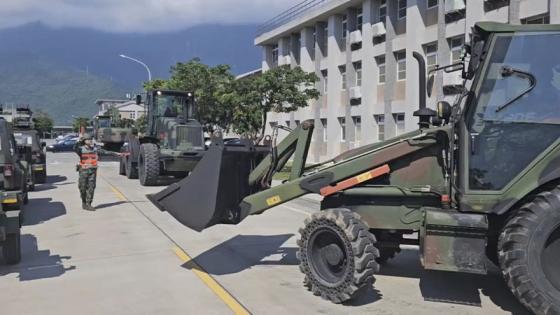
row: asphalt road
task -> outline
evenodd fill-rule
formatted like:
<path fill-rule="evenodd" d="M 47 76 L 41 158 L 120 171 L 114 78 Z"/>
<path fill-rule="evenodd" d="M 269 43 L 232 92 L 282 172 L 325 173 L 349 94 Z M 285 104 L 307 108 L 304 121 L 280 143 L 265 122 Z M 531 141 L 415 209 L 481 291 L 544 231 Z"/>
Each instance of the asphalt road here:
<path fill-rule="evenodd" d="M 5 266 L 0 258 L 0 314 L 229 314 L 233 313 L 274 314 L 499 314 L 527 314 L 510 293 L 496 272 L 483 276 L 426 271 L 420 268 L 417 248 L 406 246 L 398 257 L 382 267 L 375 284 L 354 301 L 343 305 L 335 305 L 314 296 L 303 287 L 296 257 L 296 234 L 306 216 L 319 208 L 313 199 L 301 199 L 249 218 L 237 226 L 215 226 L 201 233 L 194 232 L 182 226 L 169 215 L 158 210 L 146 199 L 145 194 L 160 191 L 162 187 L 141 187 L 137 180 L 129 180 L 117 174 L 118 163 L 101 162 L 94 204 L 96 212 L 82 211 L 77 187 L 76 156 L 72 153 L 48 154 L 48 183 L 37 187 L 25 211 L 25 225 L 22 230 L 23 254 L 22 262 L 15 266 Z"/>

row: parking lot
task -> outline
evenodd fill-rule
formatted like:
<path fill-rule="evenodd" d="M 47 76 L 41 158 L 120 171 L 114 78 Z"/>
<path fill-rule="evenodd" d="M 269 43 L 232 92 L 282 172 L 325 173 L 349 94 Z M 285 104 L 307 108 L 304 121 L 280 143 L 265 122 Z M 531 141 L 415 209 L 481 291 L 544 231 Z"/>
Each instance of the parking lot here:
<path fill-rule="evenodd" d="M 109 161 L 101 163 L 94 202 L 97 212 L 83 211 L 77 187 L 76 155 L 72 153 L 48 154 L 48 183 L 37 187 L 30 195 L 30 203 L 25 209 L 25 220 L 22 235 L 23 256 L 20 264 L 8 267 L 0 261 L 0 303 L 5 314 L 226 314 L 234 313 L 271 314 L 412 314 L 526 314 L 510 293 L 496 271 L 484 276 L 425 271 L 420 266 L 417 247 L 405 247 L 396 259 L 383 266 L 374 286 L 361 294 L 359 299 L 343 305 L 335 305 L 314 296 L 303 287 L 296 256 L 297 232 L 306 216 L 320 208 L 314 198 L 304 198 L 278 207 L 258 216 L 253 216 L 236 226 L 215 226 L 201 233 L 188 230 L 166 213 L 161 212 L 148 201 L 144 195 L 159 191 L 164 187 L 142 187 L 138 182 L 118 175 L 118 163 Z"/>

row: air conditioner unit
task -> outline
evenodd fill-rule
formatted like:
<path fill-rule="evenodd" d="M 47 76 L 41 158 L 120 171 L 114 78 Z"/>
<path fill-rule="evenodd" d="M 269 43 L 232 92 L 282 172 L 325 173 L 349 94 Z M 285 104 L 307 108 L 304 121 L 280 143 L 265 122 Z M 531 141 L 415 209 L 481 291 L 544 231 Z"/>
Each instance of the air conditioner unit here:
<path fill-rule="evenodd" d="M 349 91 L 349 96 L 351 100 L 361 99 L 362 98 L 361 87 L 359 86 L 354 86 L 356 87 L 351 87 Z"/>
<path fill-rule="evenodd" d="M 379 22 L 373 25 L 372 24 L 372 29 L 373 37 L 379 37 L 385 35 L 386 33 L 385 23 L 383 22 Z"/>
<path fill-rule="evenodd" d="M 361 30 L 356 30 L 350 33 L 350 43 L 353 44 L 357 44 L 362 42 L 362 34 Z"/>
<path fill-rule="evenodd" d="M 446 14 L 451 13 L 457 12 L 462 10 L 466 9 L 466 6 L 464 0 L 449 0 L 445 1 L 445 10 Z"/>

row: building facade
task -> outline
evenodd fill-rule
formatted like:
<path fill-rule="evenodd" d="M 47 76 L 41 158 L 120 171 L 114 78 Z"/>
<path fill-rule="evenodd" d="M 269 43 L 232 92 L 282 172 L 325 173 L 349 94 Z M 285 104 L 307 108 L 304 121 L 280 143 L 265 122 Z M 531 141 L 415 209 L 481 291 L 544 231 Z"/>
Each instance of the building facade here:
<path fill-rule="evenodd" d="M 305 120 L 314 119 L 315 129 L 308 159 L 313 162 L 323 161 L 355 147 L 390 138 L 417 128 L 418 119 L 412 115 L 419 105 L 418 65 L 411 53 L 415 51 L 423 54 L 429 69 L 436 65 L 445 66 L 461 61 L 464 43 L 469 41 L 470 30 L 477 21 L 492 21 L 516 24 L 527 23 L 560 23 L 560 0 L 307 0 L 281 14 L 260 27 L 254 43 L 263 49 L 262 71 L 281 65 L 298 66 L 309 72 L 315 72 L 320 79 L 316 87 L 322 92 L 318 100 L 311 101 L 309 106 L 292 113 L 268 113 L 269 129 L 276 124 L 294 126 Z M 438 100 L 453 99 L 462 83 L 460 72 L 450 73 L 436 73 L 434 89 L 427 106 L 433 107 Z"/>
<path fill-rule="evenodd" d="M 98 115 L 104 115 L 108 109 L 114 107 L 118 109 L 121 118 L 136 120 L 146 113 L 144 104 L 137 105 L 135 100 L 124 100 L 104 99 L 100 99 L 95 102 L 98 107 Z"/>

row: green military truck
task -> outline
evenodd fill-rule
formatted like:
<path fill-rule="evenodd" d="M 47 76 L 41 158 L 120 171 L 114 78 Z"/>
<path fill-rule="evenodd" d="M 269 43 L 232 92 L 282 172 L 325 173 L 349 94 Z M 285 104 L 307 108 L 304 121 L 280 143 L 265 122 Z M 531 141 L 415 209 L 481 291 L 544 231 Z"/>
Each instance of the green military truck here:
<path fill-rule="evenodd" d="M 47 175 L 46 156 L 44 151 L 45 143 L 40 141 L 39 133 L 34 129 L 34 123 L 32 117 L 32 112 L 29 106 L 20 106 L 16 108 L 15 114 L 12 118 L 12 126 L 14 129 L 14 135 L 22 163 L 25 163 L 28 169 L 28 174 L 29 190 L 33 190 L 35 185 L 45 183 Z"/>
<path fill-rule="evenodd" d="M 9 264 L 15 264 L 19 262 L 21 258 L 20 239 L 20 228 L 22 223 L 23 213 L 23 205 L 28 202 L 28 188 L 27 190 L 28 167 L 20 159 L 16 142 L 10 124 L 4 119 L 0 117 L 0 221 L 0 244 L 5 262 Z"/>
<path fill-rule="evenodd" d="M 205 151 L 203 127 L 196 118 L 196 113 L 193 93 L 188 92 L 164 90 L 152 90 L 147 92 L 146 104 L 148 121 L 146 132 L 142 136 L 130 133 L 123 147 L 120 174 L 126 174 L 129 179 L 139 177 L 141 185 L 147 186 L 156 185 L 160 176 L 185 177 L 195 166 L 202 157 Z M 139 96 L 136 103 L 142 103 Z"/>
<path fill-rule="evenodd" d="M 103 144 L 104 149 L 116 152 L 118 152 L 124 143 L 128 134 L 132 131 L 132 126 L 124 127 L 119 127 L 112 116 L 108 115 L 99 115 L 94 118 L 93 123 L 93 128 L 94 138 L 96 142 Z"/>
<path fill-rule="evenodd" d="M 419 129 L 385 141 L 357 148 L 306 170 L 306 159 L 313 129 L 313 121 L 304 122 L 275 147 L 256 146 L 251 143 L 232 147 L 215 140 L 190 176 L 149 197 L 153 203 L 185 225 L 199 231 L 216 224 L 237 224 L 249 215 L 260 214 L 271 208 L 309 193 L 322 195 L 321 210 L 306 219 L 300 231 L 297 255 L 305 286 L 314 294 L 337 304 L 352 299 L 360 289 L 371 285 L 382 264 L 399 253 L 401 244 L 418 245 L 420 262 L 425 269 L 486 275 L 491 260 L 500 268 L 507 285 L 520 302 L 535 314 L 560 314 L 560 61 L 556 53 L 560 48 L 560 25 L 512 25 L 484 22 L 475 24 L 465 60 L 452 66 L 437 67 L 435 71 L 461 71 L 464 79 L 463 90 L 452 105 L 443 101 L 436 104 L 437 112 L 426 107 L 426 78 L 424 57 L 419 53 L 411 53 L 419 62 L 420 84 L 420 109 L 413 114 L 419 117 Z M 294 159 L 290 178 L 283 184 L 271 187 L 271 175 L 282 168 L 291 155 Z"/>

